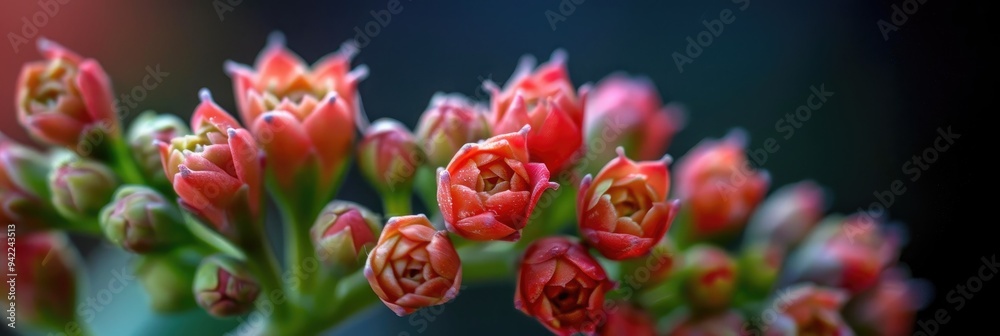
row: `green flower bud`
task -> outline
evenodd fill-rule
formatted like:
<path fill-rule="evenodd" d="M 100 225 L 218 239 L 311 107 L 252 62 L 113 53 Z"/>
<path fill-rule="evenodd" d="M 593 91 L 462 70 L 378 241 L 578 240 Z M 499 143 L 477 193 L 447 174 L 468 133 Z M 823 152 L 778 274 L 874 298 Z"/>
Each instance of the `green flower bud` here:
<path fill-rule="evenodd" d="M 48 190 L 47 179 L 49 168 L 48 158 L 42 154 L 8 139 L 0 133 L 0 222 L 7 224 L 17 224 L 19 230 L 38 230 L 47 229 L 61 221 L 49 202 L 50 195 Z"/>
<path fill-rule="evenodd" d="M 103 207 L 108 203 L 119 184 L 118 179 L 110 168 L 96 161 L 77 158 L 58 159 L 49 175 L 49 183 L 52 194 L 51 200 L 53 205 L 60 214 L 71 219 L 96 219 Z"/>
<path fill-rule="evenodd" d="M 170 143 L 173 138 L 191 134 L 190 130 L 183 120 L 174 115 L 166 114 L 158 114 L 152 111 L 146 111 L 139 115 L 133 122 L 127 135 L 128 144 L 144 175 L 149 179 L 157 183 L 165 185 L 169 183 L 163 171 L 163 165 L 161 161 L 159 148 L 154 142 Z"/>
<path fill-rule="evenodd" d="M 127 185 L 118 189 L 112 201 L 105 206 L 100 215 L 100 224 L 107 238 L 112 242 L 134 253 L 145 253 L 162 250 L 174 246 L 190 236 L 182 221 L 179 211 L 162 196 L 154 190 L 144 186 Z"/>
<path fill-rule="evenodd" d="M 717 247 L 706 245 L 694 246 L 686 252 L 683 269 L 681 275 L 683 281 L 682 290 L 689 304 L 694 312 L 711 314 L 727 309 L 732 301 L 736 286 L 736 264 L 725 251 Z"/>
<path fill-rule="evenodd" d="M 745 249 L 739 259 L 739 272 L 741 287 L 750 295 L 752 299 L 764 299 L 770 294 L 779 275 L 784 257 L 781 248 L 775 245 L 771 245 L 767 243 L 755 244 Z"/>
<path fill-rule="evenodd" d="M 136 275 L 151 300 L 151 306 L 153 310 L 162 313 L 183 311 L 196 306 L 195 297 L 189 293 L 193 285 L 195 273 L 199 262 L 200 256 L 192 251 L 183 251 L 187 253 L 175 253 L 167 255 L 153 255 L 143 256 L 136 267 Z"/>

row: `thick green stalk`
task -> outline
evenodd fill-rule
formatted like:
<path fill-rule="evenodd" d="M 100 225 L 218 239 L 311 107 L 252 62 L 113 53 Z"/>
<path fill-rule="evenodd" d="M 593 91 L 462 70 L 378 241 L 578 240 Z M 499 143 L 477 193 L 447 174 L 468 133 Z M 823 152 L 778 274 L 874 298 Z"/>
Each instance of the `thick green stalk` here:
<path fill-rule="evenodd" d="M 308 258 L 312 258 L 314 254 L 313 244 L 309 235 L 309 229 L 315 215 L 310 215 L 306 217 L 302 214 L 285 207 L 283 208 L 282 215 L 284 219 L 285 239 L 286 244 L 285 249 L 286 265 L 293 277 L 299 280 L 300 285 L 296 288 L 292 288 L 292 295 L 295 301 L 302 301 L 302 295 L 308 293 L 314 286 L 316 274 L 307 274 L 304 268 Z"/>
<path fill-rule="evenodd" d="M 110 148 L 110 154 L 108 158 L 108 164 L 119 176 L 125 184 L 135 184 L 146 185 L 146 182 L 137 163 L 132 155 L 128 147 L 120 136 L 116 136 L 107 138 L 107 144 Z"/>
<path fill-rule="evenodd" d="M 398 190 L 389 192 L 385 192 L 381 194 L 383 205 L 383 209 L 384 217 L 387 218 L 398 216 L 411 215 L 412 211 L 410 195 L 411 195 L 411 188 L 405 188 L 405 190 Z"/>

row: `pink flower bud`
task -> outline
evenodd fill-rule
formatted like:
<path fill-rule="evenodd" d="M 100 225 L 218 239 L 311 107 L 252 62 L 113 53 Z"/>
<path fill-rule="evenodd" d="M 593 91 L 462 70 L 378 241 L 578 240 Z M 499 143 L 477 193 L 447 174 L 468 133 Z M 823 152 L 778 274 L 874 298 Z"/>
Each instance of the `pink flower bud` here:
<path fill-rule="evenodd" d="M 437 93 L 431 100 L 430 105 L 422 115 L 416 129 L 416 136 L 426 155 L 429 163 L 434 168 L 447 166 L 456 153 L 467 143 L 473 143 L 488 137 L 489 131 L 483 107 L 458 94 L 447 94 Z"/>
<path fill-rule="evenodd" d="M 588 175 L 582 181 L 577 201 L 577 208 L 580 232 L 587 243 L 594 247 L 606 257 L 613 260 L 620 260 L 637 257 L 647 254 L 654 245 L 664 237 L 679 208 L 679 201 L 667 201 L 670 180 L 666 160 L 641 162 L 635 162 L 626 157 L 623 148 L 618 147 L 618 157 L 606 165 L 593 179 Z"/>
<path fill-rule="evenodd" d="M 356 85 L 367 76 L 367 67 L 361 66 L 352 71 L 350 63 L 358 49 L 345 43 L 340 50 L 330 54 L 310 66 L 285 46 L 284 37 L 279 33 L 272 33 L 265 48 L 261 51 L 252 67 L 228 61 L 225 68 L 232 78 L 237 106 L 243 122 L 247 124 L 271 162 L 279 163 L 266 166 L 269 176 L 277 181 L 277 193 L 291 202 L 304 202 L 308 199 L 330 199 L 347 168 L 354 141 L 354 130 L 361 112 L 361 102 Z M 302 181 L 309 181 L 313 193 L 302 195 Z"/>
<path fill-rule="evenodd" d="M 371 185 L 383 193 L 407 192 L 412 184 L 417 168 L 425 161 L 414 137 L 406 127 L 397 121 L 389 119 L 381 119 L 374 122 L 365 132 L 361 141 L 358 146 L 358 166 Z"/>
<path fill-rule="evenodd" d="M 618 302 L 608 314 L 607 319 L 602 326 L 598 329 L 597 334 L 603 336 L 653 336 L 657 335 L 656 328 L 656 324 L 652 317 L 646 312 L 625 302 Z"/>
<path fill-rule="evenodd" d="M 627 152 L 640 160 L 656 160 L 664 155 L 672 137 L 683 127 L 685 114 L 682 108 L 676 105 L 664 106 L 656 87 L 647 77 L 630 77 L 621 73 L 614 73 L 601 80 L 589 96 L 586 109 L 586 138 L 591 151 L 596 151 L 594 143 L 602 143 L 604 150 L 593 154 L 598 155 L 593 162 L 606 162 L 614 157 L 613 149 L 619 146 L 624 146 Z"/>
<path fill-rule="evenodd" d="M 202 261 L 195 276 L 194 291 L 197 303 L 210 314 L 217 317 L 223 317 L 240 315 L 248 312 L 253 308 L 253 304 L 260 292 L 260 285 L 243 262 L 224 255 L 214 255 Z"/>
<path fill-rule="evenodd" d="M 381 221 L 378 215 L 355 203 L 344 201 L 333 201 L 322 210 L 310 231 L 311 237 L 320 261 L 330 264 L 339 264 L 354 270 L 362 264 L 358 262 L 371 251 L 379 234 Z"/>
<path fill-rule="evenodd" d="M 547 189 L 556 189 L 559 185 L 549 181 L 549 172 L 543 164 L 528 162 L 528 126 L 519 132 L 498 135 L 477 144 L 468 144 L 460 150 L 446 168 L 438 170 L 438 183 L 437 198 L 441 212 L 448 230 L 468 239 L 477 240 L 499 240 L 516 241 L 542 195 Z"/>
<path fill-rule="evenodd" d="M 704 140 L 682 157 L 677 166 L 677 194 L 692 216 L 691 238 L 698 240 L 731 236 L 742 230 L 752 212 L 763 198 L 770 183 L 769 175 L 765 172 L 760 172 L 752 168 L 744 153 L 746 141 L 745 136 L 741 131 L 733 131 L 721 140 Z"/>
<path fill-rule="evenodd" d="M 460 259 L 446 232 L 435 230 L 424 215 L 410 215 L 390 218 L 383 230 L 373 252 L 369 254 L 364 270 L 365 275 L 372 289 L 385 305 L 398 315 L 403 316 L 422 308 L 446 303 L 458 295 L 462 276 Z"/>
<path fill-rule="evenodd" d="M 533 242 L 526 250 L 518 273 L 514 301 L 515 307 L 538 321 L 555 334 L 566 336 L 579 332 L 592 334 L 605 316 L 604 307 L 605 294 L 616 286 L 608 277 L 601 265 L 590 255 L 582 245 L 566 237 L 546 237 Z"/>
<path fill-rule="evenodd" d="M 258 216 L 260 211 L 262 181 L 261 174 L 262 163 L 256 143 L 248 131 L 244 129 L 227 113 L 215 104 L 207 90 L 202 90 L 201 101 L 190 122 L 195 134 L 172 139 L 169 144 L 160 143 L 160 153 L 165 172 L 185 208 L 193 212 L 227 236 L 233 237 L 239 224 L 232 219 L 233 211 L 251 218 Z"/>
<path fill-rule="evenodd" d="M 484 84 L 491 93 L 491 122 L 493 134 L 515 133 L 526 125 L 531 126 L 528 142 L 531 162 L 542 162 L 552 174 L 558 174 L 574 165 L 579 158 L 583 147 L 583 114 L 588 88 L 581 88 L 579 97 L 571 82 L 566 67 L 566 53 L 560 50 L 553 53 L 549 61 L 535 69 L 534 57 L 524 56 L 501 92 L 495 84 L 488 82 Z"/>
<path fill-rule="evenodd" d="M 17 87 L 16 100 L 18 118 L 22 126 L 26 128 L 30 134 L 46 143 L 63 147 L 76 152 L 81 155 L 89 155 L 90 147 L 80 144 L 84 135 L 98 129 L 103 132 L 102 136 L 116 137 L 120 135 L 119 122 L 112 104 L 113 96 L 108 75 L 95 60 L 84 58 L 54 42 L 40 38 L 37 47 L 46 60 L 25 64 L 22 68 Z"/>
<path fill-rule="evenodd" d="M 729 307 L 736 290 L 737 280 L 737 273 L 736 264 L 733 260 L 725 251 L 710 245 L 701 245 L 693 247 L 686 251 L 683 269 L 681 275 L 683 279 L 683 293 L 687 298 L 689 304 L 697 313 L 713 313 L 722 311 Z"/>
<path fill-rule="evenodd" d="M 823 189 L 811 181 L 805 181 L 786 186 L 777 190 L 758 207 L 748 225 L 746 235 L 746 240 L 764 242 L 785 248 L 798 244 L 822 218 L 826 201 Z"/>

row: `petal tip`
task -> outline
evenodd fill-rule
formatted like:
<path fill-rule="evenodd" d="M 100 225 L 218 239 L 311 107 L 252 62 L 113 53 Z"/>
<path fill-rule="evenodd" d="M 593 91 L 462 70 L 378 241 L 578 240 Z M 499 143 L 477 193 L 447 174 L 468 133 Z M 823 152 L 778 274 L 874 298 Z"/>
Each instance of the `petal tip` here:
<path fill-rule="evenodd" d="M 286 39 L 284 34 L 280 31 L 275 30 L 268 35 L 267 40 L 266 49 L 279 48 L 283 48 L 286 44 Z"/>
<path fill-rule="evenodd" d="M 531 126 L 526 124 L 526 125 L 523 126 L 518 132 L 519 135 L 522 135 L 526 137 L 531 129 Z"/>
<path fill-rule="evenodd" d="M 204 103 L 205 102 L 214 102 L 213 98 L 209 89 L 207 88 L 201 88 L 198 93 L 200 101 Z"/>
<path fill-rule="evenodd" d="M 615 150 L 617 155 L 619 159 L 626 160 L 627 158 L 624 147 L 622 146 L 617 146 Z"/>

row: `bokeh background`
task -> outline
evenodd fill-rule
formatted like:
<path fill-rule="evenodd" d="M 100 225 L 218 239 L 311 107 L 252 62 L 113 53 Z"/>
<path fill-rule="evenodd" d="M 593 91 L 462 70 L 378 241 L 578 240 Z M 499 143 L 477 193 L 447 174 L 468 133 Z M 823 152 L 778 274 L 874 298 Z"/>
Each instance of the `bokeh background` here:
<path fill-rule="evenodd" d="M 890 19 L 895 1 L 847 0 L 751 0 L 745 10 L 731 0 L 622 2 L 599 0 L 480 1 L 402 0 L 402 9 L 361 49 L 354 64 L 367 64 L 372 73 L 358 86 L 369 118 L 393 117 L 412 127 L 435 91 L 457 92 L 486 101 L 480 82 L 488 78 L 503 84 L 521 55 L 531 54 L 544 61 L 558 47 L 568 51 L 570 75 L 578 86 L 617 71 L 650 76 L 666 100 L 681 102 L 689 108 L 688 125 L 674 140 L 668 152 L 678 158 L 704 137 L 720 137 L 736 126 L 749 131 L 751 149 L 761 147 L 765 138 L 777 138 L 780 149 L 761 166 L 770 171 L 775 186 L 813 178 L 832 192 L 831 210 L 847 214 L 876 201 L 873 192 L 886 190 L 894 179 L 906 180 L 906 190 L 889 209 L 892 218 L 909 226 L 911 240 L 901 256 L 915 277 L 929 279 L 936 291 L 917 320 L 931 319 L 937 309 L 948 309 L 952 319 L 940 329 L 942 334 L 963 333 L 995 306 L 999 285 L 990 282 L 958 312 L 947 293 L 976 273 L 983 257 L 990 258 L 1000 244 L 975 241 L 996 221 L 976 218 L 992 209 L 977 206 L 996 196 L 974 196 L 965 192 L 993 177 L 971 171 L 983 163 L 970 155 L 986 135 L 971 128 L 981 114 L 996 109 L 974 103 L 985 95 L 975 83 L 987 71 L 979 62 L 988 41 L 974 37 L 984 10 L 944 0 L 928 0 L 886 40 L 875 22 Z M 148 66 L 170 73 L 136 108 L 191 116 L 199 88 L 208 87 L 222 106 L 235 112 L 230 79 L 222 70 L 226 59 L 251 64 L 271 31 L 283 31 L 290 47 L 310 63 L 333 51 L 375 20 L 370 12 L 384 10 L 388 1 L 267 1 L 253 0 L 145 1 L 69 0 L 24 44 L 10 44 L 10 33 L 24 36 L 24 22 L 41 10 L 36 1 L 5 0 L 0 11 L 0 30 L 7 38 L 0 48 L 0 93 L 8 93 L 7 106 L 0 114 L 1 132 L 23 141 L 29 141 L 17 124 L 12 102 L 15 80 L 22 63 L 40 58 L 33 46 L 38 36 L 46 36 L 101 62 L 113 79 L 116 92 L 125 93 L 142 81 Z M 375 307 L 330 335 L 544 334 L 544 329 L 512 308 L 512 283 L 468 288 L 438 316 L 424 324 L 396 317 L 382 306 Z M 165 334 L 216 335 L 230 331 L 239 321 L 213 321 L 200 312 L 158 317 L 149 312 L 140 286 L 133 282 L 103 311 L 96 314 L 94 329 L 103 335 Z M 685 52 L 687 39 L 707 29 L 701 21 L 717 19 L 722 9 L 734 10 L 735 20 L 680 73 L 671 55 Z M 938 128 L 950 127 L 963 136 L 913 183 L 902 170 L 903 164 L 933 144 Z M 109 246 L 93 243 L 87 250 L 92 290 L 101 289 L 113 272 L 127 265 L 129 257 Z M 813 85 L 835 93 L 787 140 L 774 124 L 806 102 Z M 358 178 L 349 178 L 339 197 L 378 207 L 376 195 Z M 575 10 L 553 26 L 545 11 L 560 12 L 560 3 L 574 3 Z"/>

